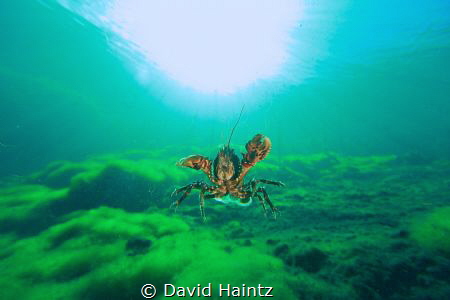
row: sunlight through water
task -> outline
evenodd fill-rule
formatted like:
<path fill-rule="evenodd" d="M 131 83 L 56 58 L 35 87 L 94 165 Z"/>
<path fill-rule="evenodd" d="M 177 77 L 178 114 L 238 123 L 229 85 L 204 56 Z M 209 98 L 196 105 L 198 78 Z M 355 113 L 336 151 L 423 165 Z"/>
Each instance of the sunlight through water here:
<path fill-rule="evenodd" d="M 135 0 L 81 1 L 59 0 L 62 5 L 76 12 L 96 25 L 113 33 L 122 40 L 118 43 L 124 48 L 132 49 L 133 53 L 129 59 L 133 65 L 141 82 L 148 82 L 148 67 L 152 66 L 165 73 L 167 77 L 198 92 L 229 95 L 243 88 L 250 86 L 258 80 L 272 78 L 280 74 L 282 66 L 289 60 L 288 48 L 291 42 L 290 33 L 301 18 L 302 6 L 298 0 L 280 0 L 276 1 L 250 0 L 246 1 L 238 0 L 215 1 L 203 0 L 184 1 L 178 0 Z"/>

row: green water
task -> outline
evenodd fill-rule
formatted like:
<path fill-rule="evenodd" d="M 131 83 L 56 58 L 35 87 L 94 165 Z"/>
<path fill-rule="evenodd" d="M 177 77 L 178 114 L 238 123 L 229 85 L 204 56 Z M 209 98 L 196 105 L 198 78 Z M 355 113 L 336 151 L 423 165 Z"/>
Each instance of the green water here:
<path fill-rule="evenodd" d="M 140 74 L 135 64 L 143 59 L 128 42 L 94 21 L 96 10 L 82 9 L 83 5 L 106 8 L 111 1 L 32 1 L 3 1 L 0 5 L 0 247 L 0 299 L 144 299 L 140 290 L 144 284 L 153 284 L 158 291 L 156 299 L 163 299 L 165 283 L 181 287 L 212 286 L 212 298 L 218 300 L 219 284 L 241 287 L 273 286 L 274 299 L 450 299 L 450 100 L 450 18 L 449 1 L 304 1 L 302 17 L 291 31 L 286 60 L 277 76 L 258 80 L 232 94 L 202 93 L 178 82 L 155 64 L 146 65 Z M 237 153 L 246 152 L 245 145 L 257 132 L 268 136 L 273 147 L 265 159 L 255 165 L 245 179 L 259 178 L 282 181 L 286 187 L 265 185 L 270 199 L 278 210 L 276 221 L 269 209 L 266 218 L 257 197 L 243 206 L 206 199 L 206 224 L 200 218 L 198 192 L 194 190 L 175 210 L 171 205 L 181 195 L 170 196 L 175 189 L 200 180 L 212 185 L 202 172 L 174 166 L 179 159 L 196 153 L 214 159 L 220 146 L 225 144 L 244 104 L 243 114 L 230 143 Z"/>

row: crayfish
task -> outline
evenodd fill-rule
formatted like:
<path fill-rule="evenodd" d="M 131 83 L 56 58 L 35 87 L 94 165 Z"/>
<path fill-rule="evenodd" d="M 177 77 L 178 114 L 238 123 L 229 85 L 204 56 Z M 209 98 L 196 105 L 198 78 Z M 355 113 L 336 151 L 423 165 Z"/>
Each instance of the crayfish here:
<path fill-rule="evenodd" d="M 200 213 L 203 219 L 206 220 L 204 205 L 205 199 L 213 199 L 220 200 L 228 197 L 237 198 L 242 205 L 250 202 L 252 198 L 256 197 L 259 201 L 263 209 L 265 215 L 267 214 L 266 203 L 270 208 L 275 219 L 278 211 L 271 201 L 265 188 L 257 185 L 261 183 L 279 186 L 284 186 L 283 182 L 263 179 L 253 179 L 244 184 L 244 178 L 252 167 L 258 162 L 264 159 L 270 151 L 272 145 L 270 139 L 262 134 L 256 134 L 245 146 L 247 152 L 242 154 L 242 160 L 238 157 L 230 146 L 230 141 L 237 122 L 232 131 L 227 144 L 220 149 L 216 157 L 213 161 L 202 155 L 192 155 L 180 160 L 176 165 L 202 171 L 206 174 L 213 185 L 209 185 L 202 181 L 197 181 L 175 190 L 172 194 L 182 194 L 180 198 L 172 204 L 178 207 L 189 194 L 192 190 L 196 189 L 200 191 Z"/>

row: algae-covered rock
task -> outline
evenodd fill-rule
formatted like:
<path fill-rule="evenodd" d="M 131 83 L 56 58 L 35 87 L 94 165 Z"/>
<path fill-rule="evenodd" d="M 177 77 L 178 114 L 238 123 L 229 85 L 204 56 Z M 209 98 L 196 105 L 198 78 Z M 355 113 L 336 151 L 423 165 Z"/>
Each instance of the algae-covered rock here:
<path fill-rule="evenodd" d="M 284 270 L 283 265 L 281 261 L 265 254 L 263 254 L 251 247 L 241 247 L 233 248 L 232 251 L 227 251 L 223 248 L 211 245 L 210 247 L 204 247 L 198 248 L 196 260 L 191 263 L 181 272 L 176 276 L 172 282 L 175 286 L 187 286 L 192 287 L 198 284 L 205 286 L 210 282 L 212 285 L 212 299 L 235 298 L 231 292 L 224 291 L 221 298 L 218 288 L 220 283 L 224 287 L 235 287 L 240 288 L 242 297 L 242 286 L 251 287 L 266 286 L 273 287 L 272 296 L 273 294 L 275 299 L 296 299 L 295 295 L 287 283 L 288 275 Z"/>
<path fill-rule="evenodd" d="M 22 299 L 122 299 L 140 299 L 140 288 L 147 283 L 153 283 L 161 292 L 165 283 L 185 287 L 211 283 L 215 284 L 256 285 L 261 284 L 274 287 L 274 294 L 281 299 L 296 299 L 288 283 L 288 277 L 280 260 L 264 253 L 251 245 L 239 246 L 228 242 L 223 234 L 207 229 L 193 230 L 181 219 L 153 213 L 131 213 L 118 209 L 102 207 L 88 211 L 79 211 L 67 216 L 65 221 L 49 228 L 38 235 L 17 241 L 9 245 L 10 251 L 2 260 L 0 275 L 9 269 L 9 276 L 0 276 L 0 298 L 5 299 L 15 293 L 20 293 L 24 286 L 34 286 Z M 141 239 L 152 240 L 152 245 L 139 255 L 124 255 L 124 249 L 129 242 L 137 236 Z M 220 299 L 216 288 L 212 299 Z M 11 286 L 10 281 L 19 284 Z"/>
<path fill-rule="evenodd" d="M 36 172 L 29 177 L 30 181 L 42 184 L 54 188 L 59 188 L 68 187 L 72 179 L 75 175 L 83 173 L 92 170 L 97 169 L 102 166 L 100 163 L 88 162 L 77 163 L 68 161 L 54 161 L 46 166 L 43 170 Z"/>
<path fill-rule="evenodd" d="M 316 273 L 320 271 L 327 261 L 328 255 L 321 250 L 317 248 L 312 248 L 305 251 L 300 252 L 296 253 L 288 258 L 288 264 L 297 267 L 301 268 L 307 272 L 312 273 Z"/>
<path fill-rule="evenodd" d="M 139 151 L 128 151 L 128 152 L 94 156 L 87 160 L 81 162 L 59 161 L 52 162 L 42 170 L 35 173 L 29 176 L 29 181 L 53 187 L 67 187 L 75 181 L 82 180 L 87 181 L 93 179 L 106 169 L 111 168 L 119 169 L 126 173 L 135 174 L 144 178 L 149 182 L 153 182 L 162 183 L 166 181 L 177 182 L 188 178 L 188 173 L 183 169 L 177 168 L 175 165 L 176 158 L 171 156 L 165 157 L 156 157 L 155 153 Z"/>
<path fill-rule="evenodd" d="M 55 222 L 56 217 L 53 213 L 52 206 L 61 201 L 67 197 L 68 189 L 52 189 L 42 185 L 32 184 L 22 184 L 14 186 L 6 187 L 0 189 L 0 232 L 15 232 L 22 235 L 28 235 L 36 233 Z"/>
<path fill-rule="evenodd" d="M 66 201 L 60 203 L 60 210 L 70 211 L 78 209 L 86 209 L 95 208 L 103 205 L 111 207 L 122 208 L 129 211 L 142 211 L 146 209 L 150 206 L 154 206 L 166 197 L 166 192 L 164 188 L 158 188 L 151 190 L 153 184 L 146 178 L 133 172 L 129 172 L 116 166 L 109 166 L 102 169 L 97 175 L 87 179 L 79 177 L 72 181 Z"/>
<path fill-rule="evenodd" d="M 156 157 L 150 153 L 136 152 L 126 152 L 115 154 L 96 156 L 82 162 L 57 161 L 50 164 L 42 170 L 31 175 L 28 180 L 33 183 L 37 183 L 54 188 L 68 188 L 68 194 L 64 201 L 57 203 L 54 208 L 57 214 L 63 214 L 75 210 L 96 208 L 102 205 L 124 209 L 128 211 L 142 211 L 152 207 L 167 207 L 170 193 L 177 182 L 188 179 L 188 171 L 175 167 L 174 160 L 170 157 L 166 158 Z"/>
<path fill-rule="evenodd" d="M 152 241 L 148 239 L 142 238 L 130 238 L 127 242 L 125 247 L 126 253 L 127 255 L 132 256 L 138 255 L 142 255 L 148 252 L 149 248 L 151 247 Z"/>
<path fill-rule="evenodd" d="M 450 258 L 450 207 L 443 207 L 437 209 L 421 218 L 419 218 L 413 222 L 411 230 L 411 236 L 418 244 L 427 249 L 438 252 Z"/>
<path fill-rule="evenodd" d="M 185 185 L 202 177 L 194 171 L 174 167 L 177 158 L 159 150 L 154 152 L 139 151 L 96 156 L 81 162 L 54 162 L 43 170 L 0 189 L 0 229 L 0 299 L 11 299 L 20 295 L 24 299 L 143 299 L 140 290 L 144 284 L 152 283 L 160 292 L 155 299 L 160 299 L 165 284 L 186 287 L 213 284 L 213 299 L 218 299 L 217 284 L 236 286 L 273 286 L 274 299 L 446 299 L 450 297 L 449 278 L 450 258 L 448 254 L 449 208 L 442 208 L 414 221 L 408 229 L 411 216 L 421 214 L 433 207 L 448 205 L 450 174 L 449 161 L 438 161 L 414 163 L 391 156 L 347 156 L 331 153 L 277 157 L 253 167 L 245 182 L 253 177 L 280 180 L 287 184 L 285 189 L 266 187 L 270 198 L 280 211 L 277 220 L 263 217 L 261 205 L 256 201 L 245 207 L 232 207 L 207 199 L 206 208 L 209 219 L 206 224 L 199 222 L 198 193 L 193 191 L 176 214 L 168 214 L 169 196 L 175 186 Z M 21 294 L 25 285 L 34 287 L 25 295 Z"/>

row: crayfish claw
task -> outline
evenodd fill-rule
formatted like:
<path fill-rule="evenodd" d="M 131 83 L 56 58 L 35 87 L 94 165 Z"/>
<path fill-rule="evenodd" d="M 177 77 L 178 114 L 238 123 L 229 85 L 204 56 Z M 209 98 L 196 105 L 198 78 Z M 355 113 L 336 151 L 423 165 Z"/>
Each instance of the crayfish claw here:
<path fill-rule="evenodd" d="M 206 173 L 209 173 L 210 169 L 211 162 L 207 157 L 200 155 L 192 155 L 187 157 L 186 157 L 179 160 L 176 164 L 176 166 L 179 166 L 191 168 L 197 170 L 201 170 Z"/>
<path fill-rule="evenodd" d="M 259 161 L 263 160 L 271 150 L 271 142 L 269 138 L 261 134 L 256 134 L 248 143 L 247 141 L 246 147 L 247 153 L 243 155 L 243 159 L 242 164 L 247 167 L 250 167 L 254 165 Z"/>

